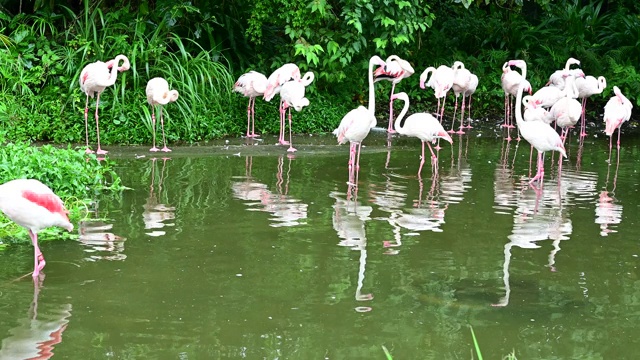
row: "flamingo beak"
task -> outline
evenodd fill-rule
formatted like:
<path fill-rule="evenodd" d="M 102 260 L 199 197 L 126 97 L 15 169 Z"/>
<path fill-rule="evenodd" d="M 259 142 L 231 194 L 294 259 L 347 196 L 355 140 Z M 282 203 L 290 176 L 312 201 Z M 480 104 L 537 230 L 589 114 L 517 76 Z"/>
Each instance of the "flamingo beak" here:
<path fill-rule="evenodd" d="M 442 131 L 438 133 L 438 136 L 443 139 L 447 141 L 451 144 L 453 143 L 452 139 L 449 134 L 445 131 Z"/>
<path fill-rule="evenodd" d="M 424 81 L 420 81 L 420 87 L 421 89 L 425 89 L 426 85 L 425 87 L 425 81 L 423 80 Z"/>

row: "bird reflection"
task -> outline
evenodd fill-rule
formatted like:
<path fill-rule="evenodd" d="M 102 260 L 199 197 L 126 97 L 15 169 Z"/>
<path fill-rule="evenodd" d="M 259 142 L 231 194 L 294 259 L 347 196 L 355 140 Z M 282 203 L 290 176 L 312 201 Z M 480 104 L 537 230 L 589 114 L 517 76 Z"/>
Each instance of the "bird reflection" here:
<path fill-rule="evenodd" d="M 235 198 L 246 201 L 250 211 L 263 211 L 273 214 L 271 226 L 274 227 L 293 226 L 300 225 L 307 219 L 308 205 L 289 195 L 290 175 L 293 157 L 287 156 L 288 160 L 287 169 L 285 173 L 284 168 L 284 155 L 279 155 L 276 176 L 276 193 L 269 190 L 267 185 L 256 181 L 251 175 L 252 159 L 251 155 L 246 157 L 246 173 L 244 177 L 244 181 L 238 181 L 232 182 L 232 190 Z"/>
<path fill-rule="evenodd" d="M 80 221 L 78 226 L 79 232 L 79 240 L 81 244 L 85 245 L 84 251 L 91 255 L 84 260 L 92 261 L 105 260 L 118 261 L 127 259 L 124 253 L 124 243 L 127 239 L 110 232 L 113 228 L 113 223 L 109 222 L 113 219 L 108 219 L 105 214 L 101 215 L 99 208 L 99 202 L 93 203 L 94 208 L 88 212 L 93 216 Z"/>
<path fill-rule="evenodd" d="M 572 224 L 566 210 L 567 206 L 558 187 L 549 186 L 545 189 L 523 190 L 518 192 L 517 201 L 517 207 L 514 214 L 514 223 L 512 234 L 508 236 L 509 241 L 504 247 L 503 278 L 505 294 L 494 306 L 508 306 L 510 294 L 509 270 L 513 247 L 524 249 L 535 249 L 540 247 L 539 241 L 551 239 L 553 248 L 549 254 L 547 267 L 556 272 L 556 256 L 560 249 L 560 242 L 568 239 L 572 232 Z"/>
<path fill-rule="evenodd" d="M 19 320 L 18 325 L 8 330 L 10 335 L 2 340 L 0 348 L 0 360 L 33 359 L 41 360 L 50 359 L 54 354 L 54 347 L 62 341 L 62 334 L 67 327 L 72 308 L 70 304 L 62 304 L 54 311 L 38 311 L 38 300 L 45 276 L 42 272 L 38 277 L 34 279 L 33 299 L 31 303 L 26 317 Z"/>
<path fill-rule="evenodd" d="M 601 230 L 600 233 L 601 236 L 607 236 L 611 233 L 618 232 L 614 229 L 610 228 L 611 225 L 616 225 L 620 223 L 622 218 L 622 205 L 617 203 L 615 197 L 615 191 L 617 179 L 619 163 L 619 157 L 618 157 L 611 191 L 607 190 L 609 178 L 609 172 L 611 165 L 609 165 L 605 187 L 605 189 L 601 191 L 595 208 L 596 218 L 595 223 L 599 225 Z"/>
<path fill-rule="evenodd" d="M 355 190 L 349 189 L 347 194 L 341 194 L 337 192 L 330 193 L 330 196 L 335 199 L 333 219 L 333 227 L 340 239 L 339 246 L 347 247 L 360 252 L 357 284 L 356 288 L 355 297 L 356 301 L 369 301 L 373 299 L 373 295 L 369 293 L 362 293 L 365 276 L 367 253 L 366 247 L 367 243 L 365 225 L 366 221 L 370 220 L 370 215 L 373 210 L 371 206 L 365 206 L 360 204 L 355 200 L 349 197 L 355 198 L 357 194 L 348 195 Z M 362 312 L 372 311 L 372 307 L 362 306 L 358 306 L 355 311 Z"/>
<path fill-rule="evenodd" d="M 156 179 L 157 158 L 151 158 L 151 182 L 146 203 L 142 206 L 144 210 L 142 214 L 145 227 L 145 229 L 151 230 L 145 234 L 155 237 L 164 235 L 167 233 L 162 229 L 166 226 L 174 226 L 174 222 L 168 223 L 164 221 L 175 219 L 175 207 L 170 206 L 163 203 L 162 198 L 166 199 L 166 190 L 163 195 L 163 183 L 166 176 L 165 172 L 166 162 L 170 158 L 163 158 L 162 164 L 157 185 L 157 192 L 154 186 Z"/>
<path fill-rule="evenodd" d="M 381 217 L 380 220 L 386 220 L 393 227 L 394 242 L 386 240 L 382 243 L 385 248 L 389 248 L 385 253 L 391 255 L 397 254 L 398 250 L 392 248 L 401 246 L 401 236 L 400 232 L 401 228 L 395 221 L 402 212 L 407 196 L 406 192 L 407 190 L 405 185 L 400 184 L 392 178 L 397 176 L 386 173 L 381 175 L 385 177 L 385 181 L 381 183 L 370 183 L 369 188 L 369 198 L 374 204 L 378 205 L 380 210 L 390 214 L 388 217 Z"/>

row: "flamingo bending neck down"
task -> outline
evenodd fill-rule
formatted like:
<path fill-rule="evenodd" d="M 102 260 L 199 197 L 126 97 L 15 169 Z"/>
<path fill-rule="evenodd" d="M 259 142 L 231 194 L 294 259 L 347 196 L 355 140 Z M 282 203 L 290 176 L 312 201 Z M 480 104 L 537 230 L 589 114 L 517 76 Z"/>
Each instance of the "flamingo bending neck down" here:
<path fill-rule="evenodd" d="M 348 112 L 341 121 L 338 127 L 332 133 L 337 136 L 338 143 L 342 144 L 348 141 L 350 142 L 350 155 L 348 163 L 349 175 L 349 184 L 357 186 L 357 175 L 359 171 L 359 163 L 361 143 L 368 134 L 371 128 L 375 126 L 377 122 L 375 116 L 375 98 L 373 72 L 374 65 L 384 66 L 384 61 L 378 56 L 372 56 L 369 61 L 368 71 L 369 99 L 368 108 L 361 106 Z"/>
<path fill-rule="evenodd" d="M 148 102 L 152 108 L 152 123 L 153 143 L 150 151 L 155 152 L 160 150 L 156 146 L 156 124 L 155 111 L 156 105 L 160 105 L 160 118 L 163 142 L 164 145 L 161 151 L 166 152 L 172 151 L 166 146 L 166 141 L 163 118 L 163 106 L 171 102 L 175 102 L 179 96 L 178 90 L 170 90 L 168 82 L 163 78 L 157 77 L 150 80 L 149 81 L 146 88 L 146 94 Z"/>
<path fill-rule="evenodd" d="M 542 187 L 544 176 L 544 152 L 549 151 L 559 151 L 566 159 L 566 152 L 562 140 L 556 131 L 550 126 L 544 122 L 538 121 L 525 122 L 522 113 L 522 98 L 524 87 L 524 82 L 521 82 L 517 92 L 515 114 L 516 122 L 522 136 L 532 145 L 538 150 L 537 174 L 528 182 L 532 186 L 532 182 L 539 181 L 540 187 Z M 522 60 L 510 60 L 509 65 L 518 66 L 522 71 L 522 76 L 525 80 L 527 71 L 526 62 Z"/>
<path fill-rule="evenodd" d="M 404 122 L 404 126 L 400 125 L 409 108 L 409 99 L 407 93 L 401 92 L 393 96 L 394 99 L 399 99 L 404 101 L 404 106 L 401 112 L 395 121 L 394 125 L 398 133 L 402 135 L 417 137 L 422 141 L 422 152 L 418 175 L 420 177 L 422 168 L 425 162 L 425 141 L 431 153 L 431 162 L 435 173 L 437 173 L 438 165 L 438 159 L 430 144 L 437 139 L 443 139 L 452 144 L 452 140 L 450 136 L 437 119 L 430 114 L 426 113 L 415 113 L 408 117 Z"/>
<path fill-rule="evenodd" d="M 27 229 L 34 248 L 34 270 L 32 275 L 35 281 L 46 263 L 39 248 L 37 235 L 39 231 L 48 227 L 57 226 L 72 232 L 74 227 L 68 220 L 68 212 L 60 198 L 48 187 L 36 179 L 15 179 L 0 185 L 0 209 L 10 220 Z"/>
<path fill-rule="evenodd" d="M 396 84 L 398 83 L 403 79 L 413 75 L 415 71 L 408 61 L 402 59 L 396 55 L 391 55 L 386 60 L 384 66 L 381 66 L 374 71 L 374 83 L 380 80 L 385 79 L 392 82 L 392 86 L 390 98 L 390 111 L 388 129 L 388 133 L 394 133 L 393 124 L 393 97 Z"/>
<path fill-rule="evenodd" d="M 250 71 L 240 76 L 234 85 L 234 91 L 243 94 L 245 97 L 249 97 L 249 103 L 247 109 L 247 127 L 246 138 L 254 138 L 259 136 L 255 134 L 255 99 L 259 96 L 263 96 L 267 86 L 267 77 L 261 73 L 254 71 Z"/>
<path fill-rule="evenodd" d="M 79 80 L 80 88 L 86 95 L 86 101 L 84 114 L 86 135 L 86 153 L 93 153 L 88 144 L 88 109 L 89 97 L 96 97 L 96 108 L 95 113 L 97 140 L 98 147 L 96 153 L 99 154 L 105 154 L 108 152 L 100 148 L 100 138 L 98 118 L 98 113 L 100 94 L 104 91 L 106 87 L 114 85 L 116 81 L 118 71 L 124 71 L 130 69 L 130 63 L 128 59 L 125 55 L 117 55 L 115 58 L 107 62 L 97 61 L 87 65 L 82 69 Z M 123 61 L 123 65 L 120 66 L 120 61 Z"/>

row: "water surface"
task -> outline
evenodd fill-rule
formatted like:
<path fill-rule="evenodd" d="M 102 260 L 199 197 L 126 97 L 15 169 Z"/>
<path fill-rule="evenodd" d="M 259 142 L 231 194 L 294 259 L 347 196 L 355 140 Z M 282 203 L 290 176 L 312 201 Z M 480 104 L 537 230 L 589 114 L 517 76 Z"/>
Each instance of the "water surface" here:
<path fill-rule="evenodd" d="M 588 139 L 582 147 L 570 137 L 569 159 L 564 162 L 561 177 L 548 155 L 544 187 L 539 192 L 527 187 L 529 147 L 526 143 L 507 142 L 474 133 L 456 137 L 440 151 L 439 174 L 433 177 L 428 160 L 421 178 L 417 176 L 420 150 L 417 139 L 394 138 L 389 150 L 384 134 L 371 134 L 362 153 L 358 188 L 347 186 L 348 146 L 336 146 L 333 137 L 298 138 L 298 152 L 292 156 L 269 140 L 248 146 L 242 138 L 217 146 L 177 148 L 170 154 L 149 154 L 146 148 L 113 149 L 111 155 L 125 184 L 133 189 L 119 195 L 100 197 L 78 229 L 79 241 L 47 241 L 40 246 L 48 262 L 43 275 L 34 285 L 29 276 L 16 280 L 31 271 L 33 250 L 28 244 L 8 248 L 0 253 L 0 359 L 40 358 L 97 359 L 169 358 L 360 359 L 383 358 L 382 344 L 398 359 L 469 359 L 473 346 L 468 326 L 472 324 L 486 358 L 500 358 L 514 350 L 518 358 L 573 359 L 618 359 L 639 357 L 640 283 L 638 276 L 638 176 L 632 165 L 640 159 L 639 141 L 624 138 L 619 163 L 608 166 L 608 140 L 602 137 Z"/>

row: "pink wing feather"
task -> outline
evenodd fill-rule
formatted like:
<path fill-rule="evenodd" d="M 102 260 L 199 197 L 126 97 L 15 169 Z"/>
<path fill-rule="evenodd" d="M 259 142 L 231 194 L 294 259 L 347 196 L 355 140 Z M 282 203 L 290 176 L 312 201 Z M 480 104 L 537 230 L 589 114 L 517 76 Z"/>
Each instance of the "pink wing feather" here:
<path fill-rule="evenodd" d="M 48 210 L 53 213 L 57 213 L 61 215 L 64 219 L 69 220 L 67 216 L 68 212 L 65 208 L 64 205 L 59 197 L 53 193 L 49 194 L 44 194 L 38 193 L 28 190 L 23 190 L 22 195 L 25 199 Z"/>

